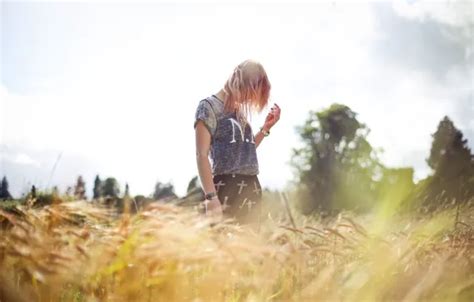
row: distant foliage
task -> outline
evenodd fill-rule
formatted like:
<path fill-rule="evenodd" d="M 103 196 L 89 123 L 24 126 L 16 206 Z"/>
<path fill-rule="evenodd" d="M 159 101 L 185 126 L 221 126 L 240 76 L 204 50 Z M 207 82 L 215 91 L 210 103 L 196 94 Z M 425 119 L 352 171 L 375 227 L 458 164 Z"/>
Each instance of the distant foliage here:
<path fill-rule="evenodd" d="M 93 195 L 93 199 L 97 199 L 103 196 L 103 185 L 101 180 L 99 176 L 100 175 L 96 175 L 95 182 L 94 180 Z"/>
<path fill-rule="evenodd" d="M 118 183 L 116 179 L 112 177 L 108 177 L 104 182 L 103 189 L 103 196 L 105 197 L 109 197 L 116 198 L 119 196 L 120 192 L 120 188 Z"/>
<path fill-rule="evenodd" d="M 311 111 L 308 118 L 303 125 L 296 129 L 303 143 L 303 147 L 294 149 L 292 163 L 296 170 L 300 188 L 300 208 L 303 213 L 310 213 L 317 210 L 328 211 L 335 209 L 349 208 L 368 209 L 375 201 L 377 191 L 373 181 L 377 176 L 382 174 L 382 166 L 379 162 L 376 153 L 366 139 L 369 131 L 365 124 L 359 122 L 356 117 L 356 113 L 347 106 L 339 104 L 333 104 L 328 109 L 318 112 Z"/>
<path fill-rule="evenodd" d="M 438 208 L 438 206 L 456 203 L 462 203 L 474 198 L 474 157 L 464 138 L 462 133 L 446 115 L 438 125 L 436 132 L 432 134 L 433 140 L 430 152 L 430 156 L 427 160 L 428 165 L 433 169 L 434 173 L 420 183 L 417 187 L 417 191 L 415 196 L 422 204 L 430 209 Z"/>
<path fill-rule="evenodd" d="M 153 199 L 157 200 L 164 199 L 168 199 L 175 198 L 177 197 L 174 191 L 174 187 L 171 183 L 167 183 L 165 184 L 160 182 L 156 182 L 155 189 L 153 195 Z"/>
<path fill-rule="evenodd" d="M 60 197 L 56 190 L 51 192 L 41 192 L 34 198 L 32 206 L 36 208 L 37 208 L 49 205 L 63 203 L 64 199 Z"/>
<path fill-rule="evenodd" d="M 435 171 L 435 174 L 443 178 L 449 178 L 456 177 L 469 169 L 473 159 L 471 151 L 467 145 L 467 139 L 464 139 L 461 131 L 455 127 L 454 123 L 446 115 L 440 122 L 436 131 L 432 136 L 433 140 L 430 152 L 430 156 L 427 160 L 428 165 Z"/>
<path fill-rule="evenodd" d="M 57 186 L 53 186 L 52 190 L 52 194 L 59 196 L 60 192 L 59 194 L 59 188 Z"/>
<path fill-rule="evenodd" d="M 124 198 L 126 198 L 130 197 L 129 186 L 127 182 L 125 186 Z"/>
<path fill-rule="evenodd" d="M 198 176 L 196 176 L 192 178 L 188 184 L 187 191 L 188 194 L 199 189 L 200 189 L 199 179 Z"/>
<path fill-rule="evenodd" d="M 37 190 L 35 186 L 36 185 L 32 185 L 30 193 L 30 197 L 32 198 L 36 198 L 37 196 Z"/>
<path fill-rule="evenodd" d="M 66 195 L 61 195 L 56 185 L 52 189 L 42 190 L 38 190 L 35 185 L 32 185 L 30 192 L 27 194 L 26 198 L 19 200 L 20 202 L 25 204 L 29 207 L 38 208 L 55 204 L 59 204 L 64 202 L 73 200 L 73 198 L 68 200 Z"/>
<path fill-rule="evenodd" d="M 9 184 L 7 179 L 6 176 L 4 176 L 0 184 L 0 200 L 9 200 L 13 199 L 12 196 L 9 191 Z"/>
<path fill-rule="evenodd" d="M 83 176 L 79 176 L 77 180 L 76 184 L 74 188 L 74 197 L 77 199 L 81 200 L 86 199 L 86 196 L 85 191 L 86 193 L 85 183 L 82 177 Z"/>

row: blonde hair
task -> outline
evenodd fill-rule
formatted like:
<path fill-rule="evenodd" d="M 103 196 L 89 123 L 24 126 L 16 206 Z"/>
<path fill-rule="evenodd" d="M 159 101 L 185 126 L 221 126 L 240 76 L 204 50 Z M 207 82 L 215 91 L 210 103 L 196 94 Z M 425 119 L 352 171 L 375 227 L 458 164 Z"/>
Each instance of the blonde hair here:
<path fill-rule="evenodd" d="M 246 60 L 237 66 L 225 84 L 223 89 L 226 98 L 224 111 L 229 112 L 236 112 L 237 116 L 244 127 L 254 110 L 259 113 L 267 106 L 270 92 L 271 86 L 266 73 L 262 65 L 258 62 L 251 60 Z"/>

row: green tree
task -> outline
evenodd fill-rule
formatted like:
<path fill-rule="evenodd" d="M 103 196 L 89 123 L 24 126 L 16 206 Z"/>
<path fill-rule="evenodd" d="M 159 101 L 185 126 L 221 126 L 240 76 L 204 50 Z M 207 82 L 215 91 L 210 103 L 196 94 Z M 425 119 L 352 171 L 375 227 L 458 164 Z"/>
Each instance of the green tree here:
<path fill-rule="evenodd" d="M 130 197 L 129 188 L 129 186 L 127 182 L 125 186 L 124 198 L 126 198 Z"/>
<path fill-rule="evenodd" d="M 52 195 L 57 196 L 55 197 L 59 197 L 60 194 L 58 186 L 53 186 L 52 191 Z"/>
<path fill-rule="evenodd" d="M 158 181 L 155 186 L 155 189 L 153 195 L 153 199 L 157 200 L 164 199 L 172 198 L 176 198 L 176 195 L 174 191 L 174 187 L 171 183 L 167 183 L 165 184 Z"/>
<path fill-rule="evenodd" d="M 428 165 L 435 171 L 435 174 L 444 179 L 456 177 L 465 172 L 472 166 L 472 156 L 470 148 L 467 145 L 467 139 L 464 139 L 461 131 L 456 128 L 451 120 L 446 115 L 439 124 L 436 132 L 432 134 L 433 140 L 430 152 L 430 156 L 427 160 Z"/>
<path fill-rule="evenodd" d="M 97 199 L 103 196 L 103 184 L 99 176 L 100 175 L 96 175 L 95 182 L 94 180 L 93 195 L 93 199 Z"/>
<path fill-rule="evenodd" d="M 12 199 L 12 197 L 9 191 L 9 184 L 7 179 L 6 176 L 4 176 L 0 184 L 0 200 L 8 200 Z"/>
<path fill-rule="evenodd" d="M 434 171 L 433 175 L 424 182 L 426 189 L 422 195 L 426 205 L 436 206 L 453 200 L 466 201 L 474 197 L 474 158 L 467 144 L 467 139 L 464 139 L 463 134 L 446 115 L 439 123 L 436 131 L 432 136 L 433 139 L 429 157 L 426 162 Z"/>
<path fill-rule="evenodd" d="M 37 196 L 37 191 L 35 185 L 32 185 L 32 187 L 30 193 L 31 198 L 36 198 Z"/>
<path fill-rule="evenodd" d="M 187 190 L 187 194 L 188 194 L 193 191 L 196 191 L 201 188 L 200 187 L 198 176 L 196 176 L 192 178 L 188 184 Z"/>
<path fill-rule="evenodd" d="M 111 197 L 116 198 L 119 196 L 120 192 L 120 188 L 118 183 L 116 179 L 112 177 L 107 177 L 109 178 L 105 179 L 103 187 L 103 193 L 104 197 Z"/>
<path fill-rule="evenodd" d="M 82 200 L 86 198 L 85 192 L 86 193 L 85 183 L 82 177 L 83 176 L 78 176 L 75 187 L 74 188 L 74 197 L 79 200 Z"/>
<path fill-rule="evenodd" d="M 299 200 L 302 213 L 310 213 L 316 210 L 329 211 L 333 209 L 349 208 L 354 209 L 365 209 L 373 205 L 376 197 L 376 187 L 373 180 L 381 173 L 382 166 L 379 162 L 376 153 L 366 139 L 370 130 L 356 119 L 356 113 L 347 106 L 339 104 L 332 104 L 329 108 L 320 112 L 311 111 L 303 126 L 297 127 L 297 131 L 302 141 L 302 147 L 293 149 L 292 164 L 296 170 L 300 194 Z"/>

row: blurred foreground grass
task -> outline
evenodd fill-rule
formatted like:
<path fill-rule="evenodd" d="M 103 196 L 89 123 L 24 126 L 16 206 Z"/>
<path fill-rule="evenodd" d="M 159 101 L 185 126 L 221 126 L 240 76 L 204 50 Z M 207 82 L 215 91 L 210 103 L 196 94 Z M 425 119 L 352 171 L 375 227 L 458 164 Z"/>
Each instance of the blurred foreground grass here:
<path fill-rule="evenodd" d="M 323 221 L 317 218 L 295 217 L 296 228 L 285 219 L 268 217 L 263 224 L 260 233 L 226 222 L 215 225 L 190 209 L 157 203 L 134 216 L 124 215 L 118 218 L 109 210 L 78 201 L 62 203 L 32 210 L 21 206 L 0 210 L 0 301 L 450 301 L 474 301 L 474 233 L 473 228 L 474 210 L 466 208 L 456 218 L 456 210 L 446 210 L 427 216 L 393 217 L 381 228 L 381 217 L 359 216 L 344 212 L 335 218 Z"/>

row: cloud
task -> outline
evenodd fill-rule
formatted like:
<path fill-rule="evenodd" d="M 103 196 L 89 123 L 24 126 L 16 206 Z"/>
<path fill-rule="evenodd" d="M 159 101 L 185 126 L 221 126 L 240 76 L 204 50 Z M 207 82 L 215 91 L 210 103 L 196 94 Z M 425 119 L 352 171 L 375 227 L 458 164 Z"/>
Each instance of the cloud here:
<path fill-rule="evenodd" d="M 32 158 L 25 154 L 17 154 L 13 160 L 14 163 L 19 164 L 26 165 L 30 165 L 40 167 L 40 163 Z"/>
<path fill-rule="evenodd" d="M 433 74 L 442 82 L 452 67 L 462 68 L 462 72 L 468 73 L 473 61 L 471 39 L 464 38 L 464 30 L 459 27 L 453 27 L 446 23 L 441 23 L 436 19 L 427 17 L 421 21 L 414 17 L 406 17 L 406 12 L 412 12 L 411 8 L 397 13 L 396 6 L 391 6 L 387 3 L 375 3 L 374 7 L 376 19 L 376 25 L 379 35 L 373 50 L 374 58 L 381 64 L 395 64 L 403 66 L 408 69 L 422 70 Z M 440 7 L 447 9 L 441 3 L 427 4 L 428 7 Z M 416 16 L 423 16 L 419 12 Z"/>
<path fill-rule="evenodd" d="M 466 61 L 466 66 L 474 66 L 474 48 L 472 43 L 474 28 L 474 2 L 462 0 L 448 1 L 393 1 L 393 9 L 396 14 L 401 17 L 422 24 L 433 23 L 437 25 L 439 32 L 446 40 L 459 46 L 464 52 L 464 57 Z"/>
<path fill-rule="evenodd" d="M 466 38 L 466 29 L 473 26 L 472 13 L 472 2 L 468 8 L 465 2 L 432 2 L 414 1 L 409 3 L 378 3 L 373 5 L 378 34 L 370 51 L 375 65 L 380 72 L 381 79 L 373 89 L 372 94 L 402 121 L 411 121 L 413 129 L 404 129 L 404 141 L 397 140 L 394 136 L 391 140 L 400 144 L 404 154 L 413 154 L 407 157 L 396 155 L 395 149 L 387 150 L 389 161 L 404 158 L 404 161 L 425 170 L 420 163 L 425 162 L 421 152 L 415 150 L 422 141 L 426 146 L 422 148 L 427 155 L 431 142 L 429 134 L 434 132 L 440 119 L 445 115 L 450 116 L 458 128 L 462 130 L 470 146 L 474 146 L 474 129 L 471 122 L 474 115 L 473 82 L 474 58 L 472 54 L 472 37 Z M 379 133 L 376 137 L 383 141 L 383 134 Z M 376 126 L 374 133 L 381 131 L 380 127 Z M 400 106 L 399 102 L 406 102 L 405 106 Z M 379 125 L 382 121 L 374 122 L 373 125 Z M 386 146 L 389 142 L 385 141 L 382 145 Z M 414 150 L 410 151 L 408 146 L 412 146 Z"/>
<path fill-rule="evenodd" d="M 457 27 L 465 27 L 474 25 L 474 15 L 473 2 L 464 0 L 446 1 L 437 1 L 417 0 L 413 1 L 399 0 L 395 0 L 393 4 L 394 11 L 399 15 L 407 18 L 423 22 L 430 19 L 442 24 Z"/>

